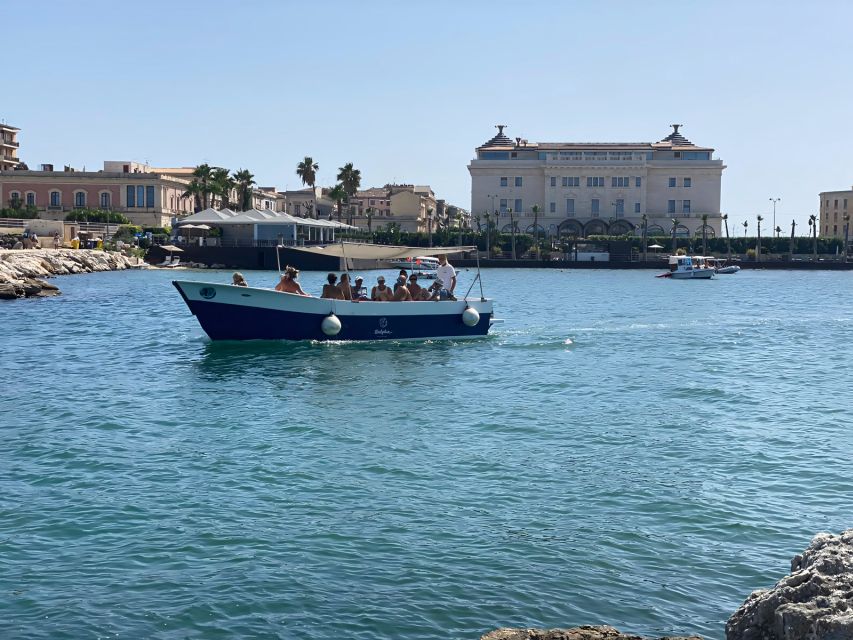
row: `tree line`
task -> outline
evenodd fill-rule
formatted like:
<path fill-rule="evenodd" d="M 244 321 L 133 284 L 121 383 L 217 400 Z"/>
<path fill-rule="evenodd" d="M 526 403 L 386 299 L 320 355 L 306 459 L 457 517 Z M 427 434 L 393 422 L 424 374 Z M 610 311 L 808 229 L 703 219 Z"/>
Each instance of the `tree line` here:
<path fill-rule="evenodd" d="M 361 172 L 350 162 L 339 168 L 336 178 L 337 184 L 328 191 L 327 196 L 335 202 L 338 222 L 342 222 L 342 209 L 344 204 L 348 204 L 361 187 Z M 297 164 L 296 173 L 300 178 L 303 184 L 310 187 L 314 191 L 316 183 L 316 175 L 320 168 L 318 163 L 310 156 L 305 156 L 303 160 Z M 348 223 L 352 225 L 352 210 L 348 211 Z M 316 211 L 312 209 L 314 216 L 316 218 Z M 370 218 L 370 212 L 367 217 Z"/>
<path fill-rule="evenodd" d="M 212 167 L 206 163 L 197 166 L 192 173 L 192 179 L 182 196 L 184 198 L 192 198 L 194 203 L 194 210 L 198 211 L 209 208 L 217 197 L 222 208 L 232 208 L 236 210 L 245 211 L 252 208 L 253 187 L 256 183 L 253 175 L 249 170 L 241 169 L 232 173 L 228 169 L 220 167 Z M 232 200 L 232 196 L 236 191 L 236 200 Z"/>

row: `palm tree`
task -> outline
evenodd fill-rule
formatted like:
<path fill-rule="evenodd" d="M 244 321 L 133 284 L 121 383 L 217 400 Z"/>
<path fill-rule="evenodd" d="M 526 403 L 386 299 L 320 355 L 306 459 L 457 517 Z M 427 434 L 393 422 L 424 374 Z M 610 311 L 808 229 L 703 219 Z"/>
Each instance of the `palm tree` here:
<path fill-rule="evenodd" d="M 429 239 L 429 246 L 431 247 L 433 246 L 432 229 L 432 223 L 434 208 L 428 208 L 426 213 L 428 229 Z"/>
<path fill-rule="evenodd" d="M 316 181 L 316 173 L 319 169 L 319 165 L 310 157 L 306 156 L 302 162 L 298 163 L 296 173 L 301 178 L 303 185 L 307 185 L 311 188 L 313 196 Z"/>
<path fill-rule="evenodd" d="M 704 214 L 701 216 L 702 224 L 702 234 L 703 256 L 707 254 L 707 226 L 708 214 Z"/>
<path fill-rule="evenodd" d="M 194 212 L 202 211 L 203 194 L 202 185 L 197 179 L 193 179 L 187 186 L 186 189 L 181 196 L 183 198 L 193 198 L 194 204 Z"/>
<path fill-rule="evenodd" d="M 817 262 L 817 216 L 813 214 L 809 216 L 809 224 L 812 228 L 813 244 L 813 260 Z"/>
<path fill-rule="evenodd" d="M 727 243 L 727 249 L 728 259 L 731 260 L 731 247 L 729 233 L 728 225 L 727 223 L 728 217 L 727 213 L 721 216 L 725 226 L 726 239 Z"/>
<path fill-rule="evenodd" d="M 339 172 L 336 179 L 341 183 L 348 198 L 354 197 L 361 185 L 361 171 L 353 168 L 353 163 L 346 163 L 343 167 L 339 168 Z"/>
<path fill-rule="evenodd" d="M 756 255 L 756 261 L 761 261 L 761 222 L 763 221 L 763 217 L 759 214 L 757 217 L 757 232 Z"/>
<path fill-rule="evenodd" d="M 748 221 L 745 220 L 742 224 L 744 228 L 744 236 L 746 239 L 747 235 Z"/>
<path fill-rule="evenodd" d="M 327 196 L 336 203 L 338 222 L 341 222 L 342 212 L 341 214 L 342 202 L 346 199 L 347 195 L 345 190 L 342 184 L 337 184 L 328 192 Z"/>
<path fill-rule="evenodd" d="M 534 221 L 533 225 L 534 231 L 534 244 L 536 252 L 537 260 L 540 256 L 539 238 L 538 229 L 538 215 L 540 208 L 538 204 L 534 204 L 531 209 L 534 215 Z"/>
<path fill-rule="evenodd" d="M 677 251 L 677 247 L 676 234 L 679 221 L 677 218 L 672 218 L 672 226 L 671 230 L 672 238 L 672 254 L 675 255 Z"/>
<path fill-rule="evenodd" d="M 233 178 L 236 183 L 238 195 L 238 205 L 243 212 L 251 208 L 253 191 L 252 186 L 256 184 L 253 174 L 248 170 L 241 169 L 233 174 Z"/>
<path fill-rule="evenodd" d="M 793 260 L 794 249 L 795 237 L 795 230 L 796 224 L 795 220 L 792 220 L 790 241 L 789 244 L 789 260 Z"/>
<path fill-rule="evenodd" d="M 217 167 L 211 171 L 211 183 L 210 188 L 212 194 L 220 196 L 222 208 L 227 208 L 231 205 L 230 200 L 231 192 L 235 187 L 236 183 L 231 177 L 228 169 Z"/>
<path fill-rule="evenodd" d="M 642 222 L 642 232 L 643 254 L 643 261 L 646 262 L 647 260 L 647 250 L 648 246 L 647 241 L 647 235 L 648 219 L 647 214 L 642 214 L 641 218 Z"/>

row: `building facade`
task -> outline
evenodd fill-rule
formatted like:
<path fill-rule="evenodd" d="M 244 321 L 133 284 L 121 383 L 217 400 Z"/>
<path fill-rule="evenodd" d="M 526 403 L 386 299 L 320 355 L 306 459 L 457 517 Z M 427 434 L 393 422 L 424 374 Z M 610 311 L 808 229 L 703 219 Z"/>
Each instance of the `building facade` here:
<path fill-rule="evenodd" d="M 532 232 L 535 217 L 539 232 L 553 236 L 564 234 L 574 236 L 640 234 L 645 219 L 648 235 L 669 235 L 676 219 L 676 235 L 701 235 L 703 226 L 710 237 L 720 234 L 721 218 L 720 203 L 723 162 L 713 157 L 714 149 L 693 144 L 679 132 L 680 125 L 672 125 L 674 131 L 658 143 L 531 143 L 520 138 L 512 140 L 503 133 L 504 125 L 498 125 L 498 134 L 475 150 L 476 156 L 468 166 L 472 181 L 471 213 L 475 220 L 497 219 L 499 228 L 509 231 L 511 218 L 519 231 Z"/>
<path fill-rule="evenodd" d="M 128 171 L 107 171 L 89 172 L 44 170 L 38 171 L 22 170 L 0 171 L 0 201 L 7 205 L 16 202 L 24 206 L 35 207 L 43 219 L 63 220 L 68 213 L 76 210 L 97 209 L 120 212 L 134 224 L 142 226 L 161 227 L 170 225 L 173 218 L 193 214 L 193 199 L 182 197 L 190 180 L 150 170 L 146 172 L 131 163 L 118 163 L 128 167 Z M 113 164 L 105 161 L 105 167 L 116 168 Z"/>
<path fill-rule="evenodd" d="M 851 215 L 853 215 L 853 188 L 852 190 L 823 192 L 819 193 L 820 201 L 818 227 L 818 234 L 824 237 L 844 239 L 851 229 L 845 229 L 845 225 L 849 225 Z"/>
<path fill-rule="evenodd" d="M 0 171 L 11 170 L 17 168 L 20 164 L 18 153 L 19 145 L 17 138 L 19 129 L 6 124 L 0 123 Z"/>

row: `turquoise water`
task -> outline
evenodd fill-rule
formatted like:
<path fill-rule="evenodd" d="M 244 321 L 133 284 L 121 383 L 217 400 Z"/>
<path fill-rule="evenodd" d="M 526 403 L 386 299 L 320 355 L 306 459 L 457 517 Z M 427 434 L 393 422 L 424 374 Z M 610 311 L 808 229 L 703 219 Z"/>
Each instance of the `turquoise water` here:
<path fill-rule="evenodd" d="M 0 618 L 3 638 L 474 638 L 495 627 L 610 623 L 626 631 L 653 634 L 692 632 L 722 639 L 724 621 L 753 589 L 773 583 L 815 533 L 853 525 L 849 372 L 853 351 L 852 274 L 749 271 L 708 282 L 670 282 L 646 272 L 493 270 L 484 275 L 504 324 L 487 340 L 461 343 L 345 344 L 213 344 L 206 340 L 163 271 L 95 274 L 57 278 L 63 297 L 2 304 L 0 355 Z M 181 272 L 181 277 L 225 281 L 230 272 Z M 303 285 L 316 293 L 324 274 L 302 273 Z M 273 273 L 247 272 L 251 284 L 273 283 Z"/>

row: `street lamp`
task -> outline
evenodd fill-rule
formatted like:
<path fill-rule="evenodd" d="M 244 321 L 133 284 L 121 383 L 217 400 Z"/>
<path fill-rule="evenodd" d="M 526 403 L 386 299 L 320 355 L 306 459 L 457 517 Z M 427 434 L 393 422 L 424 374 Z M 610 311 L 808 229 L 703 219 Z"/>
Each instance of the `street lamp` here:
<path fill-rule="evenodd" d="M 782 198 L 769 198 L 769 201 L 772 202 L 773 206 L 773 219 L 772 223 L 774 228 L 776 227 L 775 212 L 776 214 L 776 203 L 782 200 L 780 199 Z"/>

